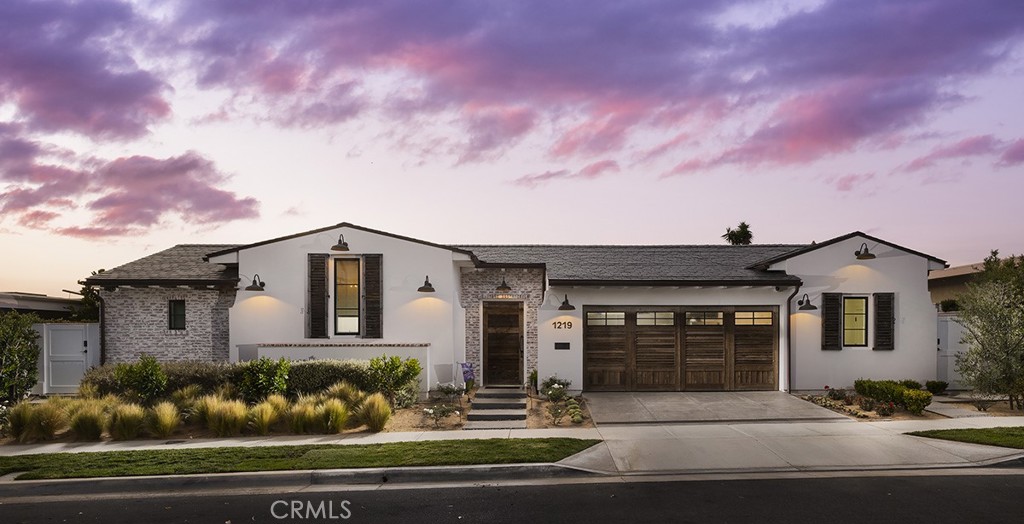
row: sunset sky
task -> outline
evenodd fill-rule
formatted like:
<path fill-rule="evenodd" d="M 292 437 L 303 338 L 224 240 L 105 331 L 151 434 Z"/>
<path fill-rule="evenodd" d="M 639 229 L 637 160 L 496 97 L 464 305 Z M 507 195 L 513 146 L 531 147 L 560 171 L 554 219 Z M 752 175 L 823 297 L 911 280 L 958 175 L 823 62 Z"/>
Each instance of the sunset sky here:
<path fill-rule="evenodd" d="M 440 243 L 720 243 L 724 229 L 744 220 L 751 224 L 755 243 L 805 243 L 860 230 L 959 264 L 980 260 L 994 247 L 1006 254 L 1024 252 L 1024 0 L 564 1 L 404 0 L 348 1 L 2 1 L 0 5 L 0 290 L 60 294 L 95 269 L 113 267 L 180 243 L 248 243 L 345 221 Z"/>

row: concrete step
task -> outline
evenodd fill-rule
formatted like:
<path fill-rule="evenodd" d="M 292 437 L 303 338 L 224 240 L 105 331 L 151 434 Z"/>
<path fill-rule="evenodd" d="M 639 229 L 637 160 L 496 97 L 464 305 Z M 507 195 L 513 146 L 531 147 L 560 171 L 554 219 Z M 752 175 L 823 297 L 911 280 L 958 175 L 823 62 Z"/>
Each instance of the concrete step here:
<path fill-rule="evenodd" d="M 475 408 L 467 414 L 467 420 L 472 421 L 495 421 L 518 420 L 526 420 L 526 413 L 525 409 L 493 409 L 477 411 Z"/>
<path fill-rule="evenodd" d="M 479 410 L 504 409 L 526 409 L 526 404 L 525 400 L 513 399 L 504 399 L 500 398 L 496 399 L 490 398 L 476 398 L 472 404 L 473 408 Z"/>
<path fill-rule="evenodd" d="M 475 398 L 481 399 L 485 398 L 498 399 L 526 399 L 526 393 L 520 389 L 498 389 L 484 388 L 477 391 Z"/>
<path fill-rule="evenodd" d="M 525 420 L 504 420 L 502 421 L 469 421 L 464 424 L 463 430 L 476 430 L 499 429 L 526 429 L 527 425 Z"/>

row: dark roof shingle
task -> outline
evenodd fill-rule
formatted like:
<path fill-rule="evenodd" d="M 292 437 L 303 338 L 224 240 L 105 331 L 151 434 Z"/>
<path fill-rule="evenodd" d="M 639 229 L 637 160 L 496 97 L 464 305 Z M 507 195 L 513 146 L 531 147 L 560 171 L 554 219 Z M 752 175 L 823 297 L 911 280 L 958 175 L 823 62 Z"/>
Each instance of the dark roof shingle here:
<path fill-rule="evenodd" d="M 87 283 L 100 285 L 124 282 L 145 281 L 184 283 L 223 282 L 237 279 L 237 270 L 221 264 L 214 264 L 204 261 L 203 257 L 210 252 L 232 248 L 236 245 L 216 244 L 181 244 L 89 277 Z"/>

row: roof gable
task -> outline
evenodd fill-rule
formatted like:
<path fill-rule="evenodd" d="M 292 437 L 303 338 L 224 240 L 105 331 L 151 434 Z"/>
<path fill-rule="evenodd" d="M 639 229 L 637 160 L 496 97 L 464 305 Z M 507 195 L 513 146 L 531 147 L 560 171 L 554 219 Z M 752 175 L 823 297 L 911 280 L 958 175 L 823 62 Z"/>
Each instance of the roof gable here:
<path fill-rule="evenodd" d="M 772 265 L 779 262 L 856 237 L 861 237 L 876 243 L 914 255 L 918 256 L 937 263 L 945 265 L 945 261 L 936 257 L 898 245 L 864 233 L 859 231 L 855 231 L 850 233 L 821 242 L 797 248 L 789 252 L 779 254 L 756 262 L 747 267 L 751 269 L 765 270 Z"/>

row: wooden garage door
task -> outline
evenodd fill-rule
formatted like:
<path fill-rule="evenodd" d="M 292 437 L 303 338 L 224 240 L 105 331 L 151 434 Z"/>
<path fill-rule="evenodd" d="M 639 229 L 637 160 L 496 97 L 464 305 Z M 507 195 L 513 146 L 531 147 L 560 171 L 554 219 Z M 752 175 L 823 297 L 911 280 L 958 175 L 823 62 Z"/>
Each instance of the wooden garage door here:
<path fill-rule="evenodd" d="M 588 307 L 584 307 L 584 388 L 591 391 L 676 391 L 777 390 L 778 362 L 778 308 L 773 306 L 745 307 Z"/>

